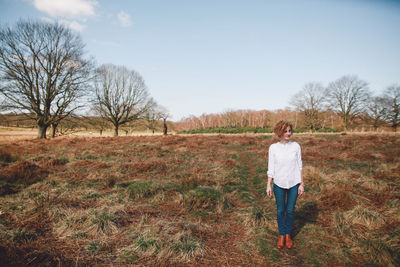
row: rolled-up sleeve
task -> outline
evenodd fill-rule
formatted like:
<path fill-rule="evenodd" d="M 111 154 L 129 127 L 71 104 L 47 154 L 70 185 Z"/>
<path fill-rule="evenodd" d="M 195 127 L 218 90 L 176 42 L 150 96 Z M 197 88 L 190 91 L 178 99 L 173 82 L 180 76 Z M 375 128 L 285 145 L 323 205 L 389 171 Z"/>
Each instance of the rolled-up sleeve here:
<path fill-rule="evenodd" d="M 268 157 L 268 167 L 267 176 L 271 178 L 274 178 L 275 176 L 275 163 L 273 151 L 273 147 L 272 144 L 269 148 Z"/>

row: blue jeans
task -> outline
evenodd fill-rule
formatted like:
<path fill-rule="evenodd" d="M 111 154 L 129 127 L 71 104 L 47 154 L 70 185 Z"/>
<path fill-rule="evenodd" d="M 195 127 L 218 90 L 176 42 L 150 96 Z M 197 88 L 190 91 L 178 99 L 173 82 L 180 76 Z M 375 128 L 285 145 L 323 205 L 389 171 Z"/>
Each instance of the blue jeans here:
<path fill-rule="evenodd" d="M 298 194 L 298 190 L 299 184 L 294 186 L 289 189 L 285 189 L 278 186 L 274 184 L 273 189 L 276 201 L 277 209 L 277 217 L 278 227 L 280 235 L 291 234 L 292 229 L 294 220 L 294 211 L 297 198 Z"/>

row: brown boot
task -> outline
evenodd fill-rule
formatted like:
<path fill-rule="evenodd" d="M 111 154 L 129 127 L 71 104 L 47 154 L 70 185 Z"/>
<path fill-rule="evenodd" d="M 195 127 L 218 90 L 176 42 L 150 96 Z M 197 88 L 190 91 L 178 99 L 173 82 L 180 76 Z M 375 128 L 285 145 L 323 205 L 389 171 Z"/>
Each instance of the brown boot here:
<path fill-rule="evenodd" d="M 293 242 L 290 235 L 288 234 L 286 234 L 285 238 L 286 236 L 286 246 L 287 248 L 291 248 L 293 246 Z"/>
<path fill-rule="evenodd" d="M 284 235 L 280 235 L 278 240 L 277 247 L 279 248 L 283 248 L 284 246 L 285 237 Z"/>

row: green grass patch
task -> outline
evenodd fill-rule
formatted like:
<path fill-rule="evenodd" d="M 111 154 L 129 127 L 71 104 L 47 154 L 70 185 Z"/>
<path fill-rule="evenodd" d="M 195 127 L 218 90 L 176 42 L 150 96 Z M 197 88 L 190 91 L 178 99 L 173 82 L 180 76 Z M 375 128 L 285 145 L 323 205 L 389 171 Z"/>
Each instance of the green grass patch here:
<path fill-rule="evenodd" d="M 274 244 L 272 244 L 270 239 L 262 235 L 258 235 L 255 241 L 259 254 L 270 258 L 275 262 L 278 262 L 280 259 L 280 257 L 274 246 Z"/>
<path fill-rule="evenodd" d="M 188 191 L 187 195 L 186 204 L 188 206 L 189 210 L 194 210 L 205 211 L 203 210 L 211 211 L 215 210 L 216 207 L 223 195 L 221 191 L 218 190 L 211 186 L 200 186 Z"/>
<path fill-rule="evenodd" d="M 142 198 L 147 198 L 152 196 L 163 190 L 163 187 L 161 183 L 157 181 L 150 180 L 148 181 L 137 181 L 127 187 L 127 192 L 130 199 L 134 200 Z"/>

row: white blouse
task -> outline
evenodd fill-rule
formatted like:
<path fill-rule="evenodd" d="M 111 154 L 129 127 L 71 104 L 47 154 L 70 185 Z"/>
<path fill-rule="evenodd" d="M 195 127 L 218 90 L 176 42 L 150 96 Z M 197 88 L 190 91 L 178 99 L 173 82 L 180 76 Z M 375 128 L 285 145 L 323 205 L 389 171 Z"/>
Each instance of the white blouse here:
<path fill-rule="evenodd" d="M 301 183 L 301 172 L 302 168 L 301 149 L 298 143 L 289 141 L 288 143 L 284 144 L 278 142 L 273 144 L 269 147 L 268 166 L 268 171 L 267 173 L 268 177 L 273 178 L 276 185 L 282 188 L 288 189 L 300 183 Z"/>

